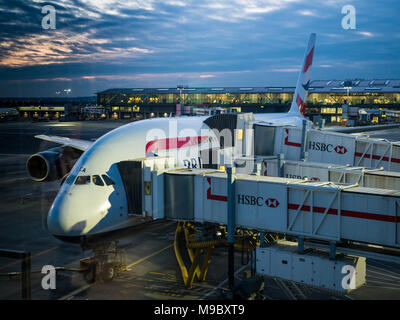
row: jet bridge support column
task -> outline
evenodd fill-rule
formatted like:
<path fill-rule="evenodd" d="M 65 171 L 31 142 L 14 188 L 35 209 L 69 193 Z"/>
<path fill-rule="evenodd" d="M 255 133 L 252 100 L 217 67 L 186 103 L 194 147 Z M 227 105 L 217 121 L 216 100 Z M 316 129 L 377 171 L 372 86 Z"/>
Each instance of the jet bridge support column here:
<path fill-rule="evenodd" d="M 336 256 L 336 242 L 331 241 L 330 244 L 330 257 L 329 255 L 330 260 L 335 260 Z"/>
<path fill-rule="evenodd" d="M 305 253 L 304 246 L 304 237 L 299 236 L 297 240 L 298 240 L 298 253 L 303 254 Z"/>
<path fill-rule="evenodd" d="M 301 152 L 300 159 L 306 161 L 308 160 L 308 152 L 306 151 L 307 149 L 307 120 L 303 120 L 302 123 L 302 128 L 301 147 Z"/>
<path fill-rule="evenodd" d="M 283 153 L 279 154 L 279 155 L 277 159 L 277 164 L 278 166 L 277 171 L 278 177 L 284 177 L 284 165 L 285 163 L 284 158 L 284 154 Z"/>
<path fill-rule="evenodd" d="M 233 289 L 234 283 L 234 244 L 235 240 L 234 238 L 236 221 L 235 223 L 235 168 L 230 165 L 226 167 L 227 177 L 227 192 L 228 196 L 227 215 L 227 220 L 228 242 L 228 271 L 229 287 Z"/>

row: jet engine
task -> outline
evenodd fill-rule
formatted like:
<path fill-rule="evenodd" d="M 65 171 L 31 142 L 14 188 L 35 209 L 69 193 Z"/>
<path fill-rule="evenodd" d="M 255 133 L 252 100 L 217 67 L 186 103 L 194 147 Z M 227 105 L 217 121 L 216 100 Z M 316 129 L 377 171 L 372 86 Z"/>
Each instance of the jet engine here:
<path fill-rule="evenodd" d="M 27 169 L 29 174 L 33 180 L 38 181 L 51 181 L 59 179 L 65 176 L 72 168 L 75 163 L 82 153 L 82 151 L 77 150 L 68 146 L 61 146 L 37 153 L 29 157 L 26 164 Z"/>

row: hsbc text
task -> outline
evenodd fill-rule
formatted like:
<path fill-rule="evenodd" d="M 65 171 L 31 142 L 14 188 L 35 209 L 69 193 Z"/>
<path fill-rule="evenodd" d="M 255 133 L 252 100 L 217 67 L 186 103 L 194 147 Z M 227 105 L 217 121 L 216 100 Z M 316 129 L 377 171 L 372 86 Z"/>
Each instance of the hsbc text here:
<path fill-rule="evenodd" d="M 308 149 L 317 151 L 326 152 L 330 153 L 334 151 L 338 154 L 344 154 L 347 152 L 347 148 L 343 146 L 339 145 L 335 146 L 335 148 L 333 144 L 328 144 L 321 142 L 309 141 L 308 145 Z"/>

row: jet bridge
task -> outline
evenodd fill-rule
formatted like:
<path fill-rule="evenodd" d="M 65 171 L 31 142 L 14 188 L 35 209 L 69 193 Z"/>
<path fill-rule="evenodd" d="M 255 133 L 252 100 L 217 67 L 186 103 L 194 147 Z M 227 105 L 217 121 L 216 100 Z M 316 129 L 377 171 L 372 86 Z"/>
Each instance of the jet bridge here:
<path fill-rule="evenodd" d="M 329 132 L 309 128 L 303 136 L 301 128 L 281 127 L 276 127 L 275 137 L 274 155 L 285 154 L 285 159 L 298 161 L 303 160 L 314 162 L 363 167 L 374 169 L 383 167 L 385 170 L 400 172 L 400 142 L 392 142 L 382 139 L 374 139 L 364 136 L 357 136 L 339 133 Z M 302 150 L 304 150 L 305 155 L 302 159 Z"/>
<path fill-rule="evenodd" d="M 236 224 L 240 227 L 337 242 L 345 240 L 397 248 L 400 247 L 399 213 L 400 197 L 400 190 L 376 188 L 371 180 L 391 178 L 392 182 L 386 182 L 390 186 L 397 186 L 400 176 L 396 173 L 356 169 L 347 171 L 339 167 L 333 167 L 328 169 L 330 175 L 339 180 L 343 173 L 364 174 L 364 186 L 360 186 L 359 179 L 349 176 L 350 184 L 295 179 L 257 175 L 236 174 L 235 191 Z M 134 167 L 141 167 L 141 192 L 142 214 L 157 219 L 168 219 L 206 223 L 227 224 L 227 185 L 225 172 L 211 169 L 191 169 L 174 167 L 174 158 L 150 158 L 131 161 Z M 383 179 L 378 184 L 385 184 Z"/>
<path fill-rule="evenodd" d="M 391 142 L 384 139 L 373 139 L 366 136 L 357 136 L 348 134 L 325 131 L 305 127 L 301 128 L 290 126 L 281 126 L 255 120 L 252 112 L 238 115 L 219 115 L 208 118 L 204 123 L 212 129 L 219 131 L 231 132 L 233 138 L 231 154 L 234 158 L 243 156 L 252 157 L 276 156 L 283 154 L 286 160 L 315 162 L 377 169 L 382 167 L 386 170 L 400 172 L 400 142 Z M 220 140 L 222 150 L 227 148 L 226 141 Z"/>
<path fill-rule="evenodd" d="M 336 256 L 319 251 L 308 252 L 300 250 L 304 241 L 321 241 L 333 247 L 340 243 L 360 243 L 388 248 L 398 255 L 400 247 L 400 191 L 396 190 L 361 187 L 357 184 L 340 184 L 276 177 L 237 174 L 235 180 L 235 195 L 234 200 L 236 227 L 262 233 L 275 233 L 299 239 L 297 251 L 281 242 L 256 248 L 256 272 L 267 275 L 282 277 L 289 280 L 297 281 L 345 292 L 358 287 L 365 282 L 365 258 L 354 256 Z M 169 219 L 184 222 L 205 224 L 228 225 L 227 208 L 228 202 L 226 173 L 222 171 L 201 169 L 193 170 L 182 168 L 155 170 L 144 167 L 143 172 L 143 183 L 149 186 L 143 209 L 145 214 L 156 219 Z M 354 287 L 340 287 L 344 276 L 341 272 L 347 268 L 350 265 L 357 274 Z M 293 270 L 285 275 L 276 271 L 288 267 L 287 263 Z M 199 256 L 191 262 L 198 264 Z M 185 276 L 193 281 L 193 276 Z M 190 269 L 195 272 L 195 267 Z"/>
<path fill-rule="evenodd" d="M 254 174 L 264 176 L 272 176 L 306 180 L 317 182 L 323 182 L 328 181 L 340 184 L 357 184 L 360 186 L 370 188 L 378 188 L 394 190 L 400 190 L 400 172 L 386 171 L 382 168 L 370 169 L 363 167 L 354 167 L 347 165 L 341 165 L 325 163 L 321 163 L 306 161 L 300 161 L 286 160 L 282 157 L 270 156 L 272 157 L 237 157 L 235 160 L 236 169 L 237 173 L 246 174 Z"/>

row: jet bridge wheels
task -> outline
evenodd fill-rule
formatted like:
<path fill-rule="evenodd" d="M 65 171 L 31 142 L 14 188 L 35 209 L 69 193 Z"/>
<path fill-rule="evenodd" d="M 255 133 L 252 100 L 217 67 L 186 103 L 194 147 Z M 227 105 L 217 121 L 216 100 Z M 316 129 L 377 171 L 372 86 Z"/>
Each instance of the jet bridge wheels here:
<path fill-rule="evenodd" d="M 124 256 L 125 251 L 118 248 L 118 243 L 116 242 L 113 248 L 109 250 L 110 244 L 106 244 L 94 250 L 94 255 L 86 259 L 80 260 L 81 269 L 84 270 L 83 274 L 85 281 L 89 283 L 93 283 L 99 280 L 103 282 L 107 282 L 112 281 L 116 274 L 122 271 L 126 270 L 126 266 Z"/>

